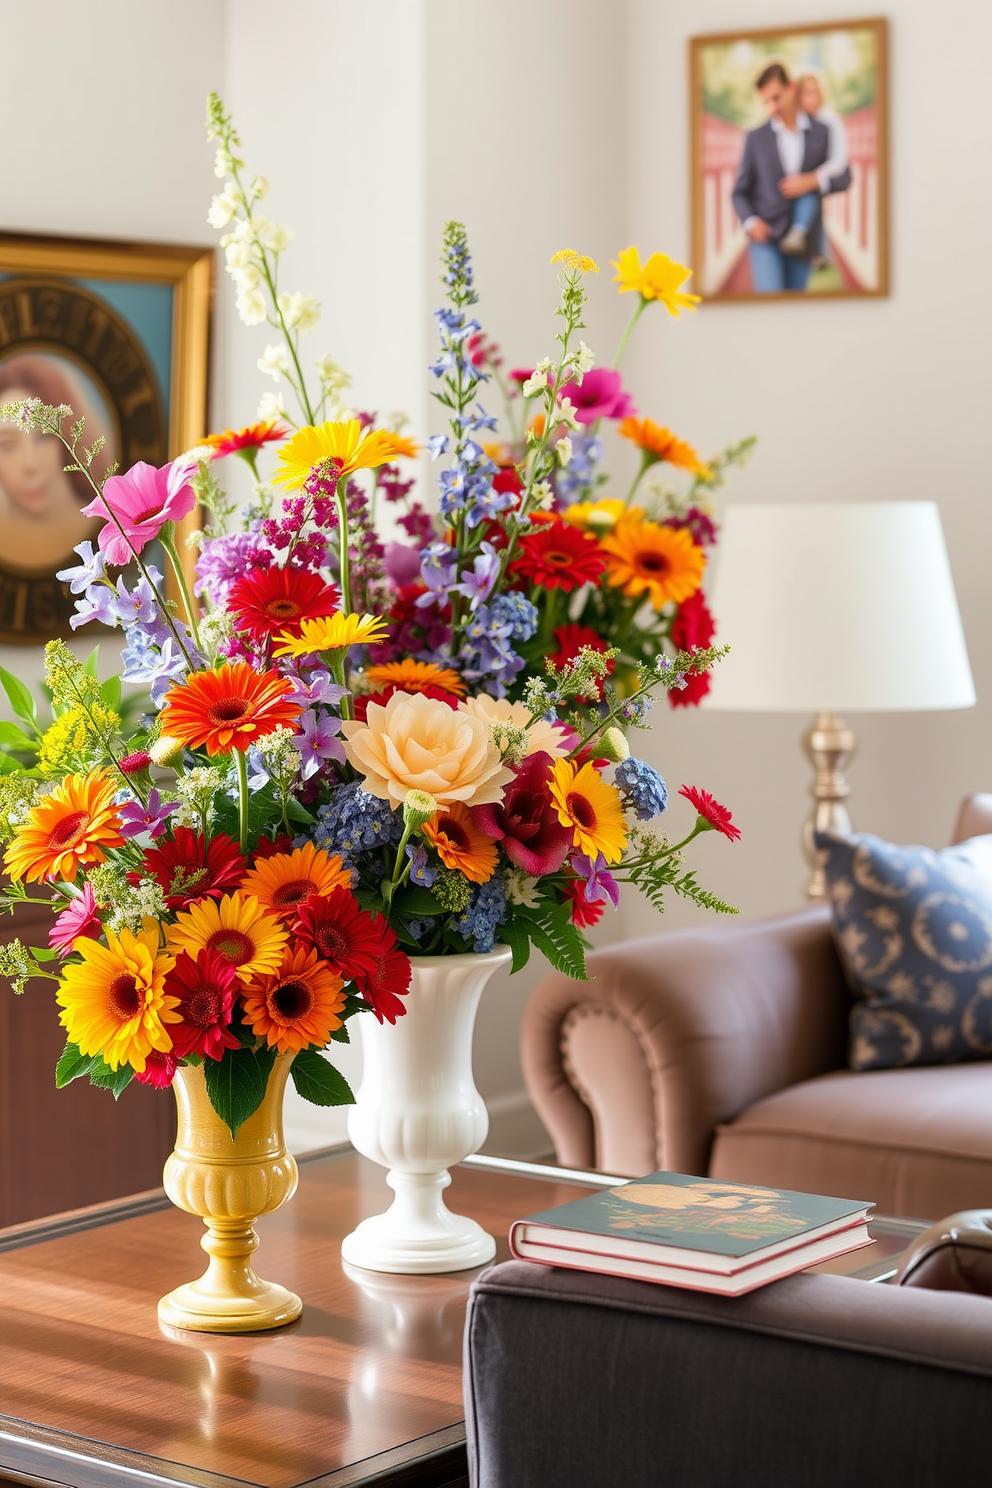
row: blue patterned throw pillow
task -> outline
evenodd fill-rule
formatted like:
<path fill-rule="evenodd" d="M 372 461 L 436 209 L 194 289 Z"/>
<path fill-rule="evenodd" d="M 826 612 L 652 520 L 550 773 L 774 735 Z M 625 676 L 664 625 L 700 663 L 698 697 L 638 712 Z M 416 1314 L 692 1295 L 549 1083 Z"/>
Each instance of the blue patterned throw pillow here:
<path fill-rule="evenodd" d="M 981 836 L 938 852 L 922 847 L 898 847 L 869 834 L 839 835 L 818 832 L 815 839 L 825 870 L 838 952 L 856 1001 L 850 1015 L 849 1066 L 858 1071 L 992 1058 L 992 836 Z"/>

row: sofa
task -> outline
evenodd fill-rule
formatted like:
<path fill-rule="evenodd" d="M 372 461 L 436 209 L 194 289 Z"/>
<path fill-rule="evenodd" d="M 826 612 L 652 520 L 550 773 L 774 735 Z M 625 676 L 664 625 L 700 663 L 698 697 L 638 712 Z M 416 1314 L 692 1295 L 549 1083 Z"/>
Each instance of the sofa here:
<path fill-rule="evenodd" d="M 721 923 L 610 947 L 589 955 L 587 983 L 551 973 L 538 984 L 527 1007 L 522 1030 L 522 1060 L 527 1087 L 563 1165 L 631 1176 L 664 1169 L 874 1201 L 879 1212 L 932 1221 L 952 1211 L 992 1206 L 992 1061 L 855 1073 L 845 1066 L 850 997 L 832 939 L 829 908 L 814 906 L 757 923 Z M 953 842 L 992 831 L 992 794 L 967 797 L 959 811 Z"/>

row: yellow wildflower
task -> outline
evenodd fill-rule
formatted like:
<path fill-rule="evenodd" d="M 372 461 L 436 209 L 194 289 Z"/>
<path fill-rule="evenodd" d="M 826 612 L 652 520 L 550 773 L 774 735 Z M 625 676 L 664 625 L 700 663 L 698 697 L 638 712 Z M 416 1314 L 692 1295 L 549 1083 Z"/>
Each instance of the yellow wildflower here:
<path fill-rule="evenodd" d="M 692 269 L 656 251 L 641 265 L 638 248 L 632 246 L 618 253 L 618 260 L 611 265 L 618 270 L 613 281 L 620 285 L 619 293 L 636 292 L 646 301 L 659 300 L 674 318 L 678 318 L 681 309 L 694 309 L 702 297 L 682 291 L 681 286 L 691 277 Z"/>
<path fill-rule="evenodd" d="M 556 252 L 549 261 L 553 264 L 560 262 L 564 264 L 566 268 L 581 273 L 593 272 L 599 274 L 599 268 L 595 261 L 590 257 L 582 255 L 571 249 L 563 249 Z"/>

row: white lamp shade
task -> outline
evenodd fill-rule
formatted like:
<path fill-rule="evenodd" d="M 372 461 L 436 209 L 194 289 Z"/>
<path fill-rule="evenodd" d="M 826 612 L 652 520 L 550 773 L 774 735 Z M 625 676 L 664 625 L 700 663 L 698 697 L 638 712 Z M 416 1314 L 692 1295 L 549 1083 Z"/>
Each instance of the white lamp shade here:
<path fill-rule="evenodd" d="M 830 712 L 939 710 L 972 706 L 976 698 L 938 510 L 931 502 L 735 505 L 726 512 L 710 603 L 717 621 L 718 641 L 731 645 L 731 653 L 713 669 L 712 691 L 703 705 L 725 710 Z"/>

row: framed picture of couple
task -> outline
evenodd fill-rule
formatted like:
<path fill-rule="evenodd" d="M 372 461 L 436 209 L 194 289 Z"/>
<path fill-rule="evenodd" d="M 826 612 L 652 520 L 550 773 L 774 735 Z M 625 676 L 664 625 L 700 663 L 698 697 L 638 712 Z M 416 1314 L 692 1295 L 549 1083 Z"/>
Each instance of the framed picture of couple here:
<path fill-rule="evenodd" d="M 888 293 L 888 200 L 886 22 L 880 18 L 694 37 L 690 43 L 691 170 L 694 289 L 709 301 L 746 301 L 803 296 L 825 299 L 882 296 Z"/>

